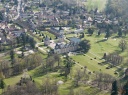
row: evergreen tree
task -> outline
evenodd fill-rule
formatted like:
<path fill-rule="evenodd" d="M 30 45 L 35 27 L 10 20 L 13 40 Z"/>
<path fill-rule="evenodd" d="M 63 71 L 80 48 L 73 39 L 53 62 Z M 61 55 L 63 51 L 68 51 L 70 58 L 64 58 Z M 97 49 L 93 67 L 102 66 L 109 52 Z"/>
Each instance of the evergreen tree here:
<path fill-rule="evenodd" d="M 64 65 L 65 69 L 64 67 L 65 71 L 65 76 L 67 79 L 67 76 L 70 72 L 71 68 L 73 64 L 73 62 L 69 57 L 67 54 L 64 61 L 64 63 L 65 67 Z"/>
<path fill-rule="evenodd" d="M 88 31 L 89 34 L 92 35 L 94 31 L 93 29 L 89 28 Z"/>
<path fill-rule="evenodd" d="M 112 84 L 112 90 L 111 95 L 118 95 L 118 90 L 117 81 L 115 80 Z"/>
<path fill-rule="evenodd" d="M 53 11 L 54 15 L 56 12 L 56 10 L 54 8 Z"/>
<path fill-rule="evenodd" d="M 24 57 L 24 48 L 22 48 L 22 52 L 21 56 Z"/>
<path fill-rule="evenodd" d="M 122 36 L 122 32 L 120 28 L 118 30 L 118 36 L 121 37 Z"/>
<path fill-rule="evenodd" d="M 98 35 L 98 36 L 102 34 L 101 33 L 99 30 Z"/>
<path fill-rule="evenodd" d="M 43 43 L 43 38 L 42 41 Z"/>
<path fill-rule="evenodd" d="M 87 53 L 91 47 L 89 41 L 90 40 L 85 40 L 81 41 L 79 45 L 81 50 L 83 50 L 84 53 Z"/>
<path fill-rule="evenodd" d="M 103 59 L 106 59 L 107 54 L 105 53 L 104 52 Z"/>
<path fill-rule="evenodd" d="M 3 15 L 1 11 L 0 14 L 0 20 L 3 20 Z"/>
<path fill-rule="evenodd" d="M 23 45 L 25 49 L 26 41 L 26 35 L 24 34 L 21 35 Z"/>
<path fill-rule="evenodd" d="M 123 88 L 124 92 L 123 91 L 122 95 L 128 95 L 128 80 L 127 82 L 124 86 Z"/>
<path fill-rule="evenodd" d="M 18 37 L 16 37 L 17 46 L 19 46 L 20 40 L 20 38 Z"/>
<path fill-rule="evenodd" d="M 107 38 L 107 40 L 110 36 L 110 30 L 107 26 L 105 38 Z"/>
<path fill-rule="evenodd" d="M 29 35 L 26 35 L 26 41 L 28 44 L 29 40 Z"/>
<path fill-rule="evenodd" d="M 81 38 L 84 38 L 84 33 L 82 33 L 81 36 Z"/>
<path fill-rule="evenodd" d="M 14 61 L 14 51 L 15 50 L 11 49 L 10 53 L 11 63 L 13 67 Z"/>
<path fill-rule="evenodd" d="M 0 87 L 2 90 L 2 92 L 5 86 L 5 84 L 2 78 L 0 81 Z"/>
<path fill-rule="evenodd" d="M 18 5 L 18 1 L 16 0 L 14 0 L 14 4 L 17 5 Z"/>
<path fill-rule="evenodd" d="M 33 38 L 30 38 L 30 45 L 34 50 L 35 46 L 36 43 Z"/>

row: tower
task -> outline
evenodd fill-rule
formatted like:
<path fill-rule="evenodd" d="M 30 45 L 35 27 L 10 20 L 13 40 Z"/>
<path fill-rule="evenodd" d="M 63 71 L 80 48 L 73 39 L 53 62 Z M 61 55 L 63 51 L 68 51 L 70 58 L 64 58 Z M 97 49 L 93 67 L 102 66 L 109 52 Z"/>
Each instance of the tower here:
<path fill-rule="evenodd" d="M 44 45 L 49 45 L 50 43 L 50 39 L 46 36 L 44 40 Z"/>
<path fill-rule="evenodd" d="M 64 42 L 64 35 L 62 34 L 61 33 L 58 37 L 58 41 L 60 42 Z"/>

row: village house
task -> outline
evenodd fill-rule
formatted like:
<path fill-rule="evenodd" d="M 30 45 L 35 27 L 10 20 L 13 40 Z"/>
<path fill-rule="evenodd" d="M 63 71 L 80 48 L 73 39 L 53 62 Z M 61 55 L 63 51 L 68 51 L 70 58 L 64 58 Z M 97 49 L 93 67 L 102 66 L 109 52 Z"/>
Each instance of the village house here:
<path fill-rule="evenodd" d="M 112 22 L 114 25 L 118 25 L 119 23 L 118 18 L 115 17 L 112 21 Z"/>
<path fill-rule="evenodd" d="M 92 23 L 87 21 L 84 21 L 84 25 L 83 28 L 90 28 L 92 25 Z"/>
<path fill-rule="evenodd" d="M 64 34 L 64 30 L 60 27 L 56 27 L 55 29 L 55 27 L 51 27 L 49 31 L 50 32 L 55 35 L 57 36 L 63 34 Z"/>
<path fill-rule="evenodd" d="M 22 29 L 23 30 L 19 30 L 9 31 L 12 33 L 10 34 L 14 36 L 12 37 L 19 37 L 26 32 Z"/>

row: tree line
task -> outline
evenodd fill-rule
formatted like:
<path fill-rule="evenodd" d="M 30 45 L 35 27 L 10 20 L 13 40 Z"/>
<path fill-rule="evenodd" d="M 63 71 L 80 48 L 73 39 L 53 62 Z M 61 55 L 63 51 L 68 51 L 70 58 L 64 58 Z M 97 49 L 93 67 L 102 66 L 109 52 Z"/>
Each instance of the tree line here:
<path fill-rule="evenodd" d="M 1 61 L 0 64 L 0 71 L 3 75 L 3 77 L 7 78 L 12 76 L 17 75 L 23 72 L 24 68 L 25 69 L 31 70 L 41 65 L 42 63 L 43 58 L 39 55 L 41 54 L 36 53 L 34 54 L 32 54 L 25 57 L 21 59 L 22 58 L 16 58 L 14 61 L 13 66 L 14 67 L 10 66 L 10 62 L 6 60 Z"/>

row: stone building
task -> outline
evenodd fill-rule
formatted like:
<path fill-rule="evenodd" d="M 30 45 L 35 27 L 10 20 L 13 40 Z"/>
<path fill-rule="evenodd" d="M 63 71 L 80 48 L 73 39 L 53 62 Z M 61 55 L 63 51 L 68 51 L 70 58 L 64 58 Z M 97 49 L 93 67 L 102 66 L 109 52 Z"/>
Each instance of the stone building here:
<path fill-rule="evenodd" d="M 59 54 L 66 53 L 70 52 L 75 51 L 79 48 L 79 44 L 81 40 L 77 38 L 74 37 L 69 39 L 70 42 L 69 43 L 65 43 L 64 40 L 64 38 L 62 34 L 60 39 L 59 37 L 60 41 L 60 43 L 56 43 L 54 50 L 54 53 Z"/>
<path fill-rule="evenodd" d="M 58 42 L 64 42 L 64 34 L 63 36 L 62 34 L 58 36 Z"/>
<path fill-rule="evenodd" d="M 56 27 L 58 28 L 51 27 L 50 31 L 48 31 L 57 36 L 60 35 L 64 34 L 64 30 L 60 27 Z"/>
<path fill-rule="evenodd" d="M 60 43 L 56 43 L 56 45 L 54 49 L 54 53 L 58 54 L 67 53 L 72 51 L 76 51 L 79 47 L 80 46 L 76 43 L 71 42 L 67 44 Z"/>
<path fill-rule="evenodd" d="M 50 39 L 46 36 L 44 40 L 44 45 L 48 46 L 49 44 L 50 46 Z"/>

